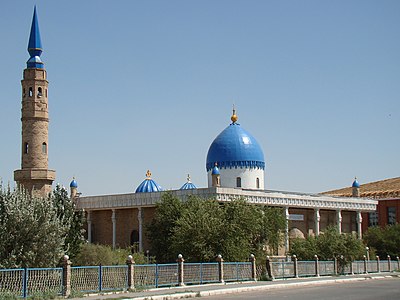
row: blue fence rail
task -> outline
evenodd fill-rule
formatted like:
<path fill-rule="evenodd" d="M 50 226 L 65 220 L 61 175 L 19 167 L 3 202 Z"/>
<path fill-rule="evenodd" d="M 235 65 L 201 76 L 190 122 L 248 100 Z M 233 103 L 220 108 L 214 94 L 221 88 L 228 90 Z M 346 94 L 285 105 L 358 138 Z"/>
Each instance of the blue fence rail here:
<path fill-rule="evenodd" d="M 65 295 L 65 273 L 63 268 L 30 268 L 26 269 L 0 269 L 0 299 L 6 295 L 12 295 L 23 298 L 39 294 L 50 293 L 57 295 Z M 75 266 L 69 268 L 69 289 L 76 292 L 91 293 L 121 290 L 127 290 L 129 287 L 128 274 L 129 265 L 103 266 Z M 179 284 L 178 271 L 178 263 L 171 264 L 156 264 L 134 265 L 134 269 L 133 280 L 135 288 L 153 288 L 169 286 L 176 286 Z M 215 282 L 219 282 L 219 263 L 185 263 L 183 266 L 183 284 L 202 284 Z M 233 263 L 224 263 L 226 270 L 226 281 L 240 281 L 251 280 L 251 262 L 237 262 Z"/>
<path fill-rule="evenodd" d="M 210 283 L 254 280 L 264 274 L 265 267 L 258 266 L 255 273 L 255 260 L 248 262 L 185 263 L 180 267 L 179 263 L 167 264 L 124 265 L 110 266 L 82 266 L 72 267 L 68 264 L 61 268 L 0 269 L 0 298 L 6 295 L 12 295 L 23 298 L 48 293 L 59 295 L 68 295 L 67 290 L 86 293 L 107 291 L 124 290 L 131 288 L 154 288 L 166 286 L 176 286 L 182 284 L 203 284 Z M 273 278 L 280 279 L 311 276 L 323 276 L 339 274 L 357 274 L 394 271 L 400 269 L 400 260 L 356 261 L 343 265 L 333 261 L 295 261 L 270 262 L 270 271 Z"/>

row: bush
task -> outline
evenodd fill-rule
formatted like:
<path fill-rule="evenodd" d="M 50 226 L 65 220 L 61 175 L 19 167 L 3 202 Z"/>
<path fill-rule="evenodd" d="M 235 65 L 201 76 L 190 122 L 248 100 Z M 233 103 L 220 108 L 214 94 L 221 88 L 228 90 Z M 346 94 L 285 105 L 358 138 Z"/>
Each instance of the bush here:
<path fill-rule="evenodd" d="M 118 248 L 114 250 L 110 246 L 94 244 L 83 244 L 75 258 L 72 262 L 74 266 L 80 266 L 105 265 L 122 265 L 126 264 L 127 257 L 132 254 L 135 263 L 139 264 L 143 264 L 147 262 L 147 257 L 145 257 L 143 253 L 137 253 L 131 254 L 131 249 L 129 248 L 124 249 Z"/>
<path fill-rule="evenodd" d="M 361 258 L 365 252 L 364 243 L 352 234 L 340 234 L 336 227 L 328 227 L 324 232 L 318 236 L 313 237 L 311 236 L 304 239 L 295 239 L 290 242 L 290 255 L 296 255 L 299 260 L 314 260 L 314 255 L 318 255 L 320 260 L 331 260 L 343 256 L 342 261 L 346 262 Z"/>
<path fill-rule="evenodd" d="M 376 254 L 382 258 L 386 258 L 388 254 L 393 258 L 400 255 L 400 224 L 394 225 L 389 225 L 384 228 L 378 227 L 370 227 L 363 237 L 366 243 L 371 249 L 372 251 L 376 250 Z"/>

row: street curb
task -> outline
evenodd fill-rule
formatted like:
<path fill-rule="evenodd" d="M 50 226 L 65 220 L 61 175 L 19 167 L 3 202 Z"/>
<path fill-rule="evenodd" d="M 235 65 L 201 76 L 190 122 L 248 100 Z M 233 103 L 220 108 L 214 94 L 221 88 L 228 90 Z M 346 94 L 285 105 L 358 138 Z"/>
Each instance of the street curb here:
<path fill-rule="evenodd" d="M 244 287 L 228 288 L 224 289 L 207 291 L 191 292 L 186 292 L 170 294 L 159 295 L 149 296 L 144 296 L 129 298 L 125 298 L 122 300 L 166 300 L 187 298 L 202 297 L 218 295 L 226 294 L 230 294 L 254 291 L 269 290 L 290 288 L 297 287 L 319 285 L 331 284 L 336 283 L 353 282 L 377 279 L 393 278 L 393 276 L 365 276 L 367 277 L 352 278 L 348 278 L 321 280 L 306 282 L 302 282 L 278 283 L 271 285 L 256 286 L 248 287 Z"/>

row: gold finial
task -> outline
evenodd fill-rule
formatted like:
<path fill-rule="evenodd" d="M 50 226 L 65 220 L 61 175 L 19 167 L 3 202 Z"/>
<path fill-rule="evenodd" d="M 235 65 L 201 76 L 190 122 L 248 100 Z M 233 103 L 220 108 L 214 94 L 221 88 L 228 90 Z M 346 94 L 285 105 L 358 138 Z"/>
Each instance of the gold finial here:
<path fill-rule="evenodd" d="M 147 170 L 146 175 L 146 179 L 150 180 L 151 178 L 152 172 L 151 174 L 150 170 Z"/>
<path fill-rule="evenodd" d="M 231 118 L 232 123 L 236 123 L 238 119 L 237 115 L 236 114 L 235 106 L 233 104 L 233 112 Z"/>

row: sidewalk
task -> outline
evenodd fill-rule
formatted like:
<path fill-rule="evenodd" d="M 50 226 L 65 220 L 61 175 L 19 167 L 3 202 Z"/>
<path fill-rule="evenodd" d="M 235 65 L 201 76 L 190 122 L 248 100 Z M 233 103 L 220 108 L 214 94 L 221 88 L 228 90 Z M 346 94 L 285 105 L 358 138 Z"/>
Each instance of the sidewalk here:
<path fill-rule="evenodd" d="M 150 289 L 145 291 L 135 292 L 124 292 L 90 295 L 83 298 L 71 298 L 73 299 L 98 300 L 96 299 L 143 300 L 158 300 L 175 299 L 210 296 L 213 295 L 237 293 L 250 291 L 278 289 L 314 285 L 320 285 L 337 283 L 341 283 L 374 279 L 381 279 L 389 277 L 400 277 L 400 273 L 393 272 L 391 273 L 379 273 L 356 275 L 352 275 L 335 277 L 329 276 L 306 278 L 302 278 L 280 279 L 273 281 L 245 282 L 233 283 L 194 285 L 177 287 Z"/>

